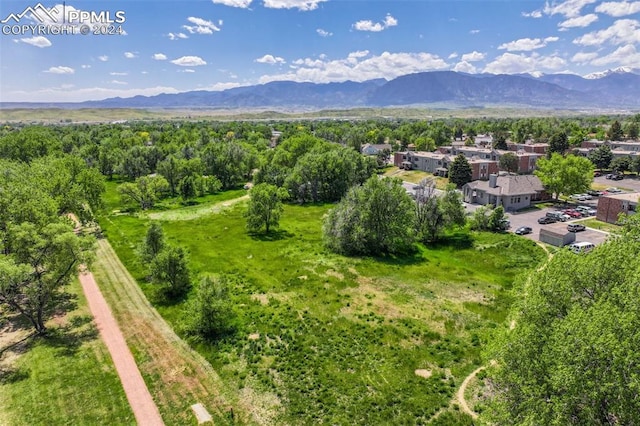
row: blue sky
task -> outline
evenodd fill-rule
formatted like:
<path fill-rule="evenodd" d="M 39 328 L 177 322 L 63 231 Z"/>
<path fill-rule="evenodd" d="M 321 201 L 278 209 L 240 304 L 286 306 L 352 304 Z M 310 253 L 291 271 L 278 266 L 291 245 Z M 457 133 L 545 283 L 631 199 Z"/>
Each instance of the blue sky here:
<path fill-rule="evenodd" d="M 105 0 L 101 1 L 69 0 L 63 6 L 61 1 L 33 1 L 1 0 L 0 6 L 0 57 L 0 101 L 75 101 L 198 90 L 215 90 L 279 80 L 326 82 L 380 78 L 391 79 L 400 75 L 431 70 L 452 70 L 473 73 L 572 73 L 583 75 L 619 67 L 640 68 L 640 1 L 567 0 L 563 1 L 408 0 L 380 1 L 352 0 Z M 87 30 L 119 33 L 110 35 L 80 34 Z M 81 12 L 94 12 L 94 16 L 80 18 Z M 46 31 L 30 28 L 39 23 Z M 52 34 L 64 30 L 68 34 Z"/>

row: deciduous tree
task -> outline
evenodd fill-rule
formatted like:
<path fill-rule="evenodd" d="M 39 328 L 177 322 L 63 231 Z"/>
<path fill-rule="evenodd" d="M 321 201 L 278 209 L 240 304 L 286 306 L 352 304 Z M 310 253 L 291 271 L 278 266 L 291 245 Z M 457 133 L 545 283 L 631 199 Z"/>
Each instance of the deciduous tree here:
<path fill-rule="evenodd" d="M 608 145 L 602 145 L 597 148 L 591 151 L 588 156 L 589 160 L 591 160 L 595 167 L 599 169 L 608 169 L 613 157 L 611 149 Z"/>
<path fill-rule="evenodd" d="M 593 164 L 587 158 L 570 155 L 563 157 L 557 153 L 553 153 L 550 159 L 540 158 L 536 163 L 537 168 L 534 173 L 541 181 L 546 190 L 554 195 L 556 199 L 563 194 L 581 193 L 587 191 L 593 181 Z"/>
<path fill-rule="evenodd" d="M 289 196 L 286 190 L 266 183 L 262 183 L 255 186 L 251 189 L 247 212 L 245 214 L 247 221 L 246 225 L 249 232 L 258 232 L 264 229 L 266 234 L 272 229 L 279 226 L 279 222 L 283 209 L 282 201 Z"/>
<path fill-rule="evenodd" d="M 518 169 L 518 158 L 516 154 L 510 152 L 506 153 L 499 158 L 499 168 L 510 173 L 517 173 Z"/>
<path fill-rule="evenodd" d="M 188 259 L 186 251 L 181 247 L 167 246 L 154 258 L 150 265 L 150 274 L 153 282 L 161 286 L 163 293 L 170 298 L 175 298 L 183 296 L 190 286 L 190 272 L 188 266 Z"/>

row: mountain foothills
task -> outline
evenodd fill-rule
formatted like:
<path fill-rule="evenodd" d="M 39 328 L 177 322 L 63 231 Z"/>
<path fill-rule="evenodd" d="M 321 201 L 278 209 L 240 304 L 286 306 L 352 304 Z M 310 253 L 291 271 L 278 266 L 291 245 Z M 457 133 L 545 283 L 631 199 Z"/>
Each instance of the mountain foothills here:
<path fill-rule="evenodd" d="M 174 94 L 162 94 L 154 96 L 137 96 L 129 98 L 113 98 L 74 104 L 83 107 L 112 107 L 160 108 L 181 107 L 210 108 L 241 108 L 282 107 L 289 108 L 372 107 L 437 104 L 454 107 L 464 107 L 494 105 L 515 105 L 532 107 L 582 109 L 640 108 L 640 69 L 622 68 L 606 72 L 583 77 L 573 74 L 554 74 L 534 76 L 527 74 L 516 75 L 468 74 L 451 71 L 424 72 L 402 76 L 389 81 L 378 79 L 361 82 L 351 81 L 321 84 L 289 81 L 278 81 L 260 85 L 239 87 L 221 91 L 192 91 Z"/>

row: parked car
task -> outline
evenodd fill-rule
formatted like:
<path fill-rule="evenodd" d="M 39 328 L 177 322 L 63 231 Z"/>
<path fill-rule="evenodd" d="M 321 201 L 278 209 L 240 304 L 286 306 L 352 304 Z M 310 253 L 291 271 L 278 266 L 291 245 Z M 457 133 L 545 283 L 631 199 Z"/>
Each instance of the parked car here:
<path fill-rule="evenodd" d="M 539 224 L 548 224 L 557 222 L 557 220 L 555 218 L 547 216 L 545 216 L 538 219 L 538 221 Z"/>
<path fill-rule="evenodd" d="M 590 207 L 586 206 L 577 206 L 575 210 L 585 216 L 593 216 L 597 214 L 597 211 L 594 209 Z"/>
<path fill-rule="evenodd" d="M 573 223 L 567 225 L 567 230 L 570 232 L 576 232 L 585 231 L 586 229 L 586 227 L 582 224 Z"/>
<path fill-rule="evenodd" d="M 578 211 L 573 209 L 565 209 L 567 210 L 563 210 L 563 213 L 570 216 L 572 218 L 580 218 L 584 215 Z"/>
<path fill-rule="evenodd" d="M 602 195 L 602 191 L 594 190 L 591 189 L 587 191 L 587 194 L 593 196 L 598 196 Z"/>
<path fill-rule="evenodd" d="M 624 176 L 623 174 L 617 174 L 612 177 L 612 180 L 623 180 Z"/>
<path fill-rule="evenodd" d="M 557 221 L 566 222 L 566 221 L 571 219 L 571 216 L 567 215 L 560 211 L 555 211 L 551 212 L 547 212 L 545 216 L 550 217 Z"/>
<path fill-rule="evenodd" d="M 520 235 L 524 235 L 532 233 L 532 228 L 527 226 L 521 226 L 515 230 L 515 234 Z"/>
<path fill-rule="evenodd" d="M 616 187 L 610 187 L 605 190 L 609 193 L 619 193 L 623 192 L 623 191 Z"/>
<path fill-rule="evenodd" d="M 590 242 L 576 242 L 569 245 L 569 249 L 573 252 L 577 254 L 583 253 L 587 253 L 595 248 L 594 244 Z"/>

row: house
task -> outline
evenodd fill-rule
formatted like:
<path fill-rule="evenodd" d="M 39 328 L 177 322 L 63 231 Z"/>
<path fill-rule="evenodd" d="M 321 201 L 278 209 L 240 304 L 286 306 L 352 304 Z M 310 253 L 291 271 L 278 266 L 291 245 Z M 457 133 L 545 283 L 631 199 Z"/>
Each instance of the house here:
<path fill-rule="evenodd" d="M 363 145 L 361 149 L 361 153 L 365 155 L 376 155 L 381 152 L 385 150 L 392 151 L 392 147 L 391 144 L 372 144 L 366 143 L 368 144 Z"/>
<path fill-rule="evenodd" d="M 522 151 L 530 153 L 541 154 L 546 154 L 550 144 L 544 143 L 521 143 L 507 142 L 507 146 L 509 151 Z"/>
<path fill-rule="evenodd" d="M 530 206 L 532 202 L 546 200 L 550 198 L 546 192 L 540 180 L 535 175 L 507 175 L 499 176 L 496 174 L 491 174 L 488 181 L 476 181 L 465 184 L 462 189 L 465 202 L 484 205 L 502 206 L 506 211 L 513 211 L 528 207 Z"/>
<path fill-rule="evenodd" d="M 449 164 L 453 161 L 455 157 L 441 152 L 408 151 L 404 152 L 396 152 L 394 155 L 394 165 L 400 168 L 411 170 L 421 170 L 435 175 L 446 176 L 448 173 Z M 488 179 L 490 174 L 498 172 L 498 165 L 496 161 L 489 160 L 474 157 L 467 158 L 472 170 L 472 180 L 484 179 Z"/>
<path fill-rule="evenodd" d="M 636 192 L 632 193 L 612 194 L 599 196 L 597 207 L 596 219 L 609 223 L 616 223 L 620 214 L 635 214 L 640 196 L 640 193 Z"/>

